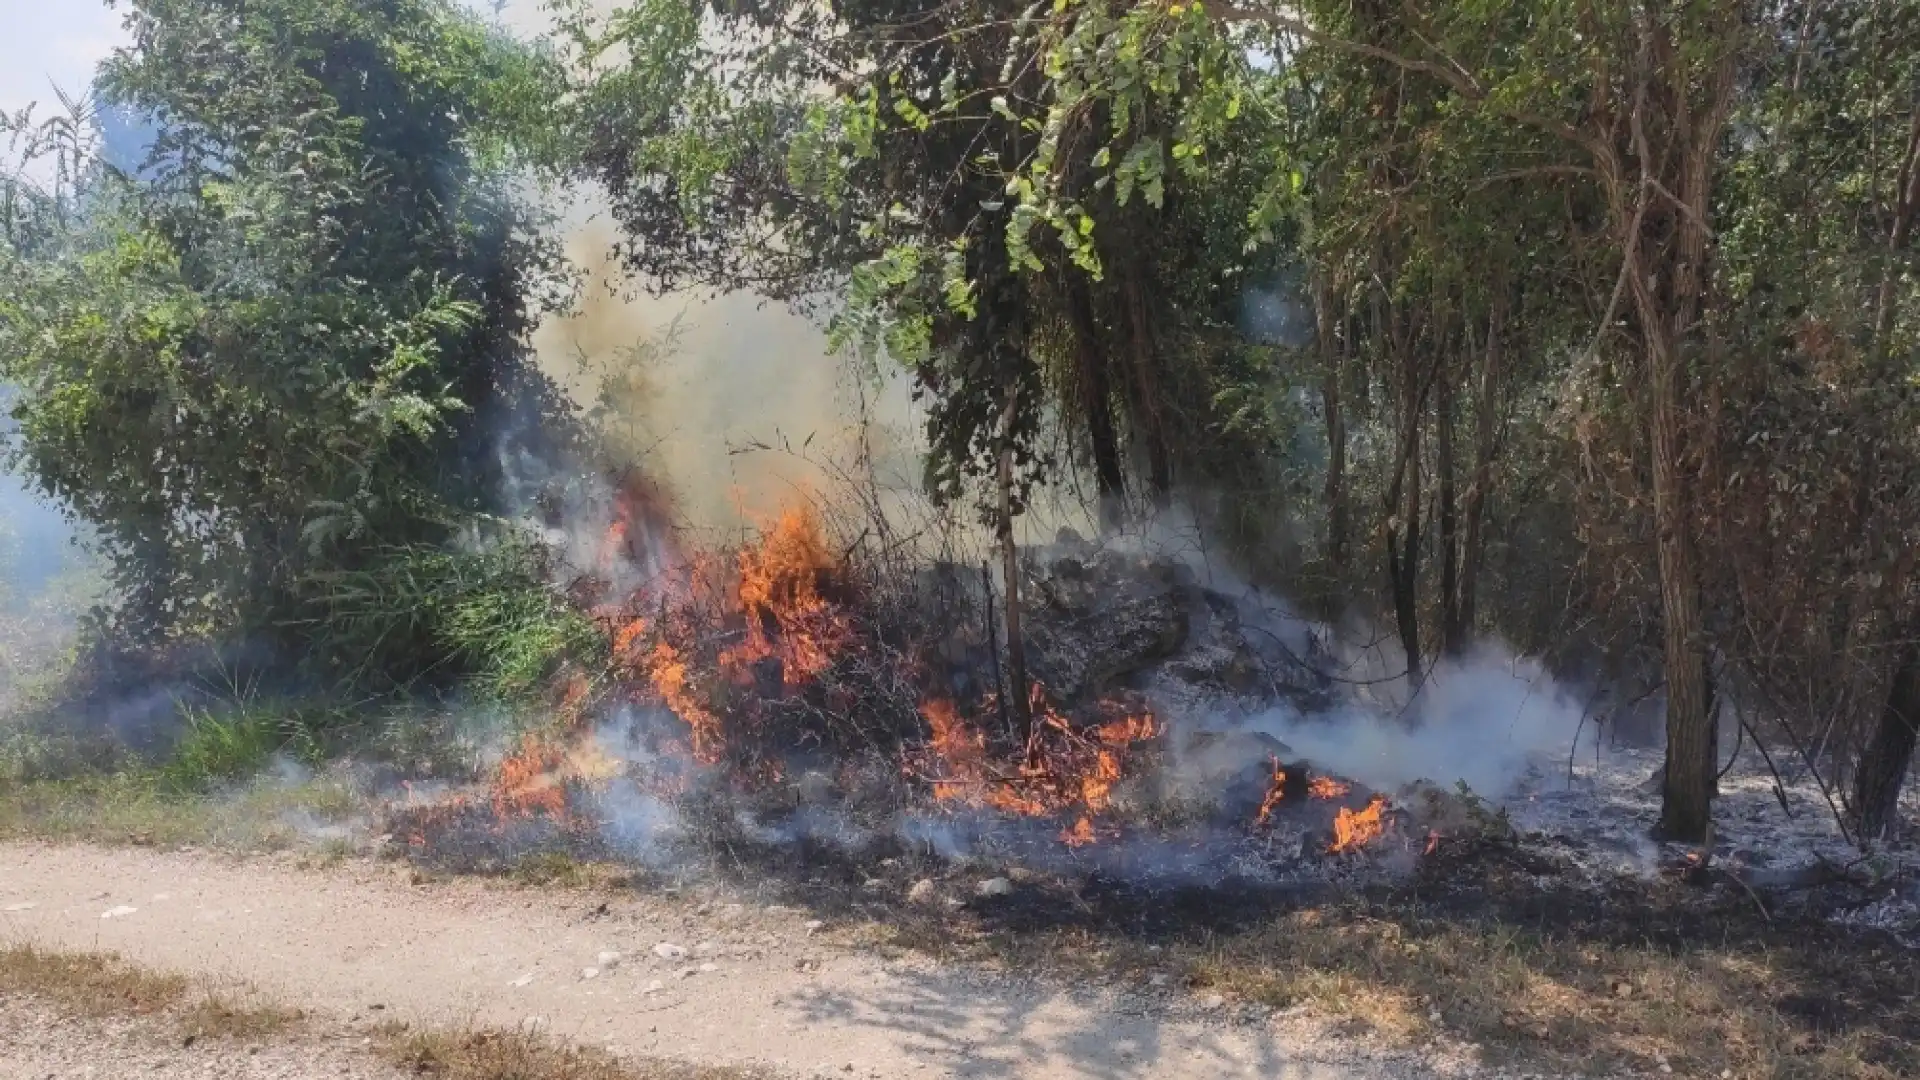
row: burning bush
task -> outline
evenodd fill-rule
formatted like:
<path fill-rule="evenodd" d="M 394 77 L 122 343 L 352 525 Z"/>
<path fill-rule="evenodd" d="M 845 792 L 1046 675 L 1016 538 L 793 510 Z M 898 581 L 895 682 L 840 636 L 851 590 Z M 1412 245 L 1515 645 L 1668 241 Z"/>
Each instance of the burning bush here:
<path fill-rule="evenodd" d="M 1055 618 L 1046 637 L 1073 651 L 1079 701 L 1062 703 L 1037 682 L 1028 687 L 1031 727 L 1022 733 L 996 688 L 1003 679 L 990 634 L 971 631 L 969 619 L 987 626 L 991 592 L 930 616 L 913 608 L 925 597 L 852 558 L 860 545 L 838 542 L 810 504 L 797 504 L 769 519 L 751 540 L 729 549 L 664 552 L 634 539 L 663 536 L 648 499 L 616 500 L 591 582 L 574 590 L 604 634 L 611 662 L 600 680 L 575 673 L 556 697 L 563 718 L 550 735 L 526 738 L 499 764 L 489 796 L 467 802 L 458 819 L 489 813 L 511 832 L 535 824 L 567 836 L 593 827 L 593 813 L 569 800 L 618 775 L 653 798 L 721 823 L 731 816 L 806 815 L 830 799 L 840 814 L 858 804 L 879 809 L 875 823 L 900 813 L 1017 826 L 1022 836 L 1075 851 L 1180 825 L 1150 815 L 1154 790 L 1168 763 L 1168 727 L 1141 692 L 1087 675 L 1116 665 L 1071 635 L 1069 620 Z M 1386 798 L 1276 756 L 1257 814 L 1222 803 L 1200 826 L 1213 838 L 1232 837 L 1273 850 L 1278 830 L 1317 837 L 1281 855 L 1357 852 L 1389 831 L 1393 821 Z M 1143 609 L 1182 603 L 1177 577 L 1158 570 L 1130 598 L 1135 623 L 1158 626 Z M 626 716 L 645 748 L 625 763 L 608 758 L 597 742 L 614 716 Z M 1087 567 L 1155 567 L 1139 560 L 1091 560 L 1077 543 L 1067 560 L 1083 594 L 1099 591 Z M 1155 634 L 1107 634 L 1138 672 L 1143 641 L 1156 653 L 1174 651 Z M 910 580 L 955 586 L 960 574 L 917 574 Z M 1207 647 L 1229 656 L 1247 651 L 1221 647 L 1217 633 Z M 1117 794 L 1140 792 L 1129 811 Z M 638 581 L 616 596 L 611 582 Z M 985 649 L 952 646 L 979 638 Z"/>

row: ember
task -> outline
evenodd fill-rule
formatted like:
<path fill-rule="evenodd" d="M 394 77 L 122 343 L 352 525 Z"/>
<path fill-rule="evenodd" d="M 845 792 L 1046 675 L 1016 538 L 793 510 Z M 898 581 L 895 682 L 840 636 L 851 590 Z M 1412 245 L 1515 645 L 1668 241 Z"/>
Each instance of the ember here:
<path fill-rule="evenodd" d="M 1310 797 L 1318 799 L 1335 799 L 1345 796 L 1351 789 L 1351 785 L 1325 776 L 1316 776 L 1311 779 L 1308 789 Z"/>

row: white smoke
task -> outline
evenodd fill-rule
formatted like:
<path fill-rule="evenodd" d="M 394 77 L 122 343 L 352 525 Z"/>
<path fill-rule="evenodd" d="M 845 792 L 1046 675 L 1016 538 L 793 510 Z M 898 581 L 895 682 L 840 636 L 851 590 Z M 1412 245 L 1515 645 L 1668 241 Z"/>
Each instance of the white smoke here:
<path fill-rule="evenodd" d="M 1511 794 L 1531 763 L 1545 754 L 1565 755 L 1580 729 L 1584 708 L 1536 659 L 1515 656 L 1496 644 L 1486 643 L 1459 658 L 1438 661 L 1416 689 L 1405 676 L 1369 676 L 1370 664 L 1353 665 L 1345 701 L 1329 710 L 1309 714 L 1283 705 L 1252 718 L 1247 726 L 1276 737 L 1319 768 L 1386 791 L 1421 779 L 1446 786 L 1463 782 L 1481 796 L 1498 799 Z"/>

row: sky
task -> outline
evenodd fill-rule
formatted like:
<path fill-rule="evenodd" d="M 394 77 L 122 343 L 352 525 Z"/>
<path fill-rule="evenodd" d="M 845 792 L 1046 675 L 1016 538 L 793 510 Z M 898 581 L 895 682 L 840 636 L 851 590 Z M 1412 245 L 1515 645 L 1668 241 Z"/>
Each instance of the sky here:
<path fill-rule="evenodd" d="M 10 113 L 34 102 L 42 102 L 41 115 L 53 100 L 52 84 L 74 93 L 85 88 L 98 64 L 126 39 L 120 25 L 123 13 L 109 9 L 102 0 L 0 0 L 0 103 L 0 108 Z"/>

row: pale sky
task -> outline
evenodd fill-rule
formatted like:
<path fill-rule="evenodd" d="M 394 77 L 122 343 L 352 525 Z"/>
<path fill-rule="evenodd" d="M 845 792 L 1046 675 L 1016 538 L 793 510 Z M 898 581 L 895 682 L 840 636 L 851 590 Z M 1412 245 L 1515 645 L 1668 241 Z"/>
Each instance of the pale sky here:
<path fill-rule="evenodd" d="M 120 25 L 123 12 L 108 9 L 103 0 L 0 0 L 0 108 L 10 113 L 34 101 L 43 103 L 36 115 L 44 115 L 55 100 L 50 86 L 55 83 L 72 94 L 84 90 L 99 63 L 125 38 Z"/>

